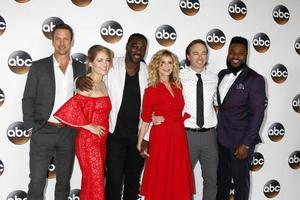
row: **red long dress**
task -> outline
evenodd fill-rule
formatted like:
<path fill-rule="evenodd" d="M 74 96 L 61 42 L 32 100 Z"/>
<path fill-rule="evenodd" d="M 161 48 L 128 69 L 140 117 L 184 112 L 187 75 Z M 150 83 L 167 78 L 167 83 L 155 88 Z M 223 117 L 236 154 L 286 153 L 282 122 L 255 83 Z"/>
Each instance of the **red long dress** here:
<path fill-rule="evenodd" d="M 153 125 L 150 131 L 149 144 L 149 153 L 150 157 L 146 160 L 140 195 L 144 195 L 146 200 L 190 200 L 192 195 L 194 192 L 194 184 L 187 140 L 183 120 L 182 113 L 184 105 L 184 101 L 181 89 L 172 86 L 174 97 L 171 94 L 167 89 L 164 84 L 160 83 L 155 87 L 148 87 L 145 91 L 143 100 L 142 115 L 142 119 L 146 122 L 151 122 L 152 113 L 154 112 L 156 116 L 163 116 L 166 120 L 160 125 Z"/>
<path fill-rule="evenodd" d="M 61 122 L 73 127 L 77 127 L 83 125 L 91 124 L 103 126 L 105 129 L 105 134 L 100 137 L 83 128 L 79 128 L 75 142 L 75 152 L 78 159 L 82 174 L 80 198 L 82 200 L 104 200 L 104 165 L 106 153 L 106 142 L 109 126 L 108 121 L 111 108 L 111 103 L 108 96 L 100 97 L 89 97 L 78 94 L 76 94 L 59 109 L 54 115 Z"/>

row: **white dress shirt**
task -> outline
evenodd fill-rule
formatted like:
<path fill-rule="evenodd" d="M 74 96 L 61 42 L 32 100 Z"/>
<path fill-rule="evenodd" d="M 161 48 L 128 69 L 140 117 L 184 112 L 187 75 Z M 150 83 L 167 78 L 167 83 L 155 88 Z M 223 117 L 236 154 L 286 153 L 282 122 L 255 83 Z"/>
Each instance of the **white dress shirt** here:
<path fill-rule="evenodd" d="M 201 73 L 203 84 L 203 99 L 204 119 L 204 123 L 203 127 L 199 127 L 196 123 L 196 115 L 197 117 L 196 111 L 197 106 L 196 101 L 197 97 L 197 84 L 198 78 L 195 71 L 188 66 L 180 71 L 180 75 L 181 81 L 183 88 L 183 94 L 185 102 L 184 111 L 192 116 L 184 122 L 186 128 L 211 128 L 217 126 L 217 120 L 216 113 L 214 109 L 214 105 L 217 105 L 216 92 L 218 81 L 217 75 L 213 73 L 206 70 L 203 70 Z"/>
<path fill-rule="evenodd" d="M 232 73 L 226 74 L 223 78 L 219 86 L 219 91 L 221 103 L 222 103 L 224 99 L 230 88 L 234 82 L 237 78 L 239 74 L 240 74 L 242 70 L 241 70 L 235 75 Z"/>
<path fill-rule="evenodd" d="M 59 121 L 53 117 L 53 114 L 68 100 L 73 96 L 74 89 L 73 82 L 73 72 L 72 61 L 71 57 L 69 62 L 64 75 L 64 73 L 63 73 L 59 67 L 59 63 L 56 60 L 54 56 L 53 57 L 54 74 L 55 80 L 55 97 L 54 104 L 51 115 L 50 116 L 49 121 L 53 122 L 58 123 Z"/>

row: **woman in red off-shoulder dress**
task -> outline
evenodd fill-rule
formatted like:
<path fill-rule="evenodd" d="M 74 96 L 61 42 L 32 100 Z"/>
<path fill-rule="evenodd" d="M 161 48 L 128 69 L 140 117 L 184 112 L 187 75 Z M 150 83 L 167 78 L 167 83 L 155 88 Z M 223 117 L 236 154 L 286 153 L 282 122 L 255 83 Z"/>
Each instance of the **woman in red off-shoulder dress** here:
<path fill-rule="evenodd" d="M 54 115 L 58 120 L 67 125 L 74 127 L 78 127 L 78 131 L 75 142 L 75 152 L 78 159 L 82 175 L 80 198 L 82 200 L 104 200 L 104 165 L 106 153 L 106 140 L 109 128 L 108 118 L 111 107 L 111 103 L 104 83 L 102 80 L 104 75 L 106 75 L 111 65 L 112 58 L 112 54 L 110 50 L 100 45 L 95 45 L 90 48 L 88 52 L 88 63 L 91 68 L 91 72 L 88 76 L 93 80 L 93 90 L 88 92 L 80 91 L 62 106 Z"/>
<path fill-rule="evenodd" d="M 149 86 L 145 91 L 143 99 L 142 114 L 142 124 L 140 129 L 137 147 L 141 152 L 141 144 L 152 118 L 153 113 L 158 116 L 163 116 L 165 120 L 162 124 L 152 126 L 150 131 L 149 144 L 149 156 L 146 160 L 140 195 L 145 196 L 145 200 L 190 200 L 194 191 L 194 184 L 188 146 L 183 120 L 188 115 L 182 116 L 184 101 L 181 86 L 179 79 L 179 68 L 177 59 L 174 54 L 167 50 L 161 50 L 154 55 L 149 65 Z"/>

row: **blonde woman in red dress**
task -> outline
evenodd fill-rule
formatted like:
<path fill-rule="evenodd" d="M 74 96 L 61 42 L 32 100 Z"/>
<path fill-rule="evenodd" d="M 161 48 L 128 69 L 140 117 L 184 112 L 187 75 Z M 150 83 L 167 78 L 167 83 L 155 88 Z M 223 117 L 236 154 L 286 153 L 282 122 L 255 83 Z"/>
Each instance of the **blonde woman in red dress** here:
<path fill-rule="evenodd" d="M 182 115 L 184 103 L 181 84 L 179 78 L 179 67 L 177 57 L 171 52 L 167 50 L 160 50 L 153 56 L 149 65 L 149 86 L 145 91 L 143 100 L 142 115 L 142 124 L 139 133 L 137 148 L 141 152 L 141 145 L 150 123 L 153 112 L 158 116 L 163 116 L 165 120 L 162 124 L 152 126 L 150 131 L 149 146 L 149 156 L 146 161 L 140 194 L 145 197 L 145 200 L 190 200 L 194 191 L 194 184 L 188 146 L 186 135 L 183 123 L 188 114 Z"/>
<path fill-rule="evenodd" d="M 103 77 L 107 74 L 112 62 L 112 52 L 108 49 L 99 45 L 94 45 L 88 51 L 88 64 L 91 69 L 91 73 L 87 75 L 93 80 L 93 89 L 89 91 L 80 91 L 62 106 L 54 115 L 58 120 L 67 125 L 78 128 L 78 131 L 75 142 L 75 152 L 78 159 L 82 175 L 80 198 L 82 200 L 104 200 L 104 165 L 106 153 L 106 140 L 109 126 L 108 121 L 111 104 L 106 87 L 103 81 Z"/>

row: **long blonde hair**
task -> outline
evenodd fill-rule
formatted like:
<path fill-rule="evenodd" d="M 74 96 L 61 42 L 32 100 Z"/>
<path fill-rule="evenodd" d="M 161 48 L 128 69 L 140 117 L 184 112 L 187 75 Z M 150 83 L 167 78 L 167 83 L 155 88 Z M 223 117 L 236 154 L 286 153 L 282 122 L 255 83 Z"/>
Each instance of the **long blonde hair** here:
<path fill-rule="evenodd" d="M 169 57 L 172 59 L 173 63 L 173 67 L 172 72 L 170 75 L 170 80 L 169 78 L 170 83 L 174 84 L 177 88 L 181 87 L 181 85 L 179 75 L 179 64 L 177 56 L 169 50 L 163 49 L 164 50 L 160 50 L 152 56 L 151 60 L 149 64 L 149 71 L 148 86 L 156 86 L 160 81 L 159 72 L 158 74 L 158 69 L 161 64 L 162 57 Z"/>

